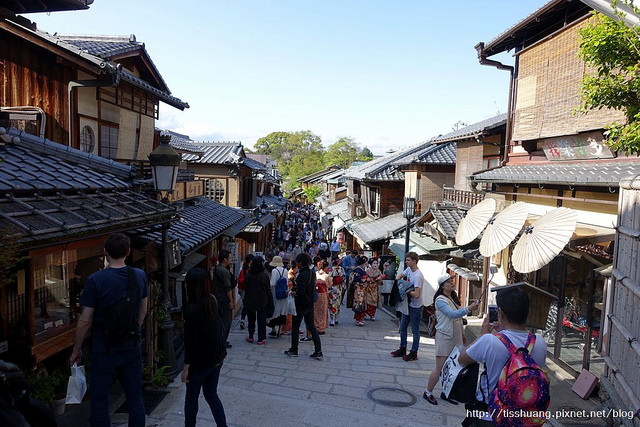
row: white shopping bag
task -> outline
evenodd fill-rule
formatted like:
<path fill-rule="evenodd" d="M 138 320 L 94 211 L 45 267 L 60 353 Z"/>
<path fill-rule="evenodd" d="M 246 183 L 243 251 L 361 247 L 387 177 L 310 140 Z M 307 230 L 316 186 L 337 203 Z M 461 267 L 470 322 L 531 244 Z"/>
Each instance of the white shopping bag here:
<path fill-rule="evenodd" d="M 71 375 L 68 381 L 67 393 L 65 403 L 68 404 L 80 404 L 87 390 L 87 383 L 85 373 L 84 366 L 77 366 L 77 363 L 73 363 L 75 364 L 71 367 Z"/>
<path fill-rule="evenodd" d="M 295 299 L 294 299 L 293 295 L 289 294 L 287 298 L 287 314 L 291 314 L 291 315 L 295 316 L 297 315 L 295 303 Z"/>
<path fill-rule="evenodd" d="M 442 384 L 442 390 L 445 396 L 449 396 L 451 390 L 460 372 L 463 368 L 458 361 L 458 358 L 460 354 L 460 349 L 455 345 L 450 354 L 447 358 L 442 368 L 440 376 L 441 386 Z"/>

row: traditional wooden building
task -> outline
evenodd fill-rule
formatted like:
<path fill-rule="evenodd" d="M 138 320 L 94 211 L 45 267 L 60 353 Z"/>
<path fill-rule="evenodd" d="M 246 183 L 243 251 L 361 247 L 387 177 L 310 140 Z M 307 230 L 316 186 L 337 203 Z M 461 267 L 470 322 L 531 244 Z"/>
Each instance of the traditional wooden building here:
<path fill-rule="evenodd" d="M 157 137 L 154 131 L 161 101 L 182 111 L 188 104 L 173 96 L 147 53 L 143 43 L 137 41 L 134 35 L 128 37 L 102 36 L 52 35 L 37 29 L 37 25 L 19 16 L 0 17 L 0 75 L 4 83 L 0 85 L 0 124 L 19 128 L 40 136 L 65 143 L 69 146 L 107 158 L 128 162 L 146 161 Z"/>
<path fill-rule="evenodd" d="M 0 288 L 0 357 L 27 365 L 40 362 L 72 346 L 75 334 L 76 321 L 80 313 L 79 297 L 87 276 L 105 267 L 103 249 L 106 236 L 114 232 L 126 232 L 133 235 L 138 228 L 154 229 L 177 219 L 173 208 L 137 192 L 133 182 L 135 168 L 13 129 L 0 128 L 0 186 L 3 195 L 0 199 L 0 237 L 4 261 L 3 284 Z M 134 245 L 130 263 L 143 269 L 152 277 L 160 267 L 158 245 Z"/>
<path fill-rule="evenodd" d="M 582 2 L 553 0 L 504 32 L 487 44 L 481 43 L 476 46 L 480 63 L 509 71 L 511 87 L 503 162 L 499 168 L 472 173 L 469 178 L 476 188 L 492 188 L 487 195 L 502 201 L 504 205 L 517 201 L 527 202 L 532 219 L 560 206 L 573 209 L 577 213 L 578 225 L 567 247 L 551 262 L 536 272 L 520 275 L 509 266 L 513 245 L 496 256 L 494 261 L 509 282 L 527 281 L 555 295 L 557 299 L 548 321 L 548 345 L 555 361 L 575 374 L 585 367 L 600 375 L 606 364 L 598 351 L 601 347 L 600 326 L 605 318 L 606 278 L 593 272 L 610 264 L 618 206 L 618 185 L 622 177 L 640 174 L 640 160 L 635 156 L 619 155 L 604 144 L 603 130 L 608 123 L 625 120 L 622 112 L 605 109 L 590 111 L 586 114 L 574 114 L 574 109 L 580 105 L 580 82 L 589 71 L 577 54 L 580 42 L 579 30 L 593 21 L 591 9 Z M 510 49 L 514 51 L 515 65 L 505 65 L 489 58 Z M 585 327 L 566 327 L 577 321 Z"/>

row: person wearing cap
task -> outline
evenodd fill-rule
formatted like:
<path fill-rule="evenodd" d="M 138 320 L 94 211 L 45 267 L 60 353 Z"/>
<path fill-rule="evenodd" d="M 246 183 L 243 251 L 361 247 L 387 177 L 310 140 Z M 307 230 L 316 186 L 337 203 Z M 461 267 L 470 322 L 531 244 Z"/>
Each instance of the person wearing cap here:
<path fill-rule="evenodd" d="M 419 346 L 420 336 L 420 323 L 423 305 L 422 298 L 422 287 L 424 282 L 424 278 L 418 267 L 419 256 L 414 252 L 408 252 L 405 256 L 407 268 L 396 276 L 397 280 L 405 278 L 413 285 L 414 289 L 406 293 L 410 299 L 408 305 L 408 315 L 403 313 L 401 318 L 399 330 L 401 340 L 400 347 L 395 351 L 390 354 L 394 357 L 402 357 L 404 361 L 412 361 L 417 360 L 417 354 Z M 412 336 L 412 347 L 410 352 L 406 354 L 407 342 L 407 331 L 409 324 L 411 324 Z"/>
<path fill-rule="evenodd" d="M 461 304 L 455 290 L 455 286 L 452 275 L 444 274 L 438 280 L 438 289 L 434 296 L 434 304 L 436 308 L 437 323 L 436 326 L 435 345 L 436 365 L 434 370 L 430 373 L 426 390 L 423 394 L 423 398 L 433 405 L 437 405 L 437 400 L 432 394 L 434 388 L 438 381 L 444 363 L 455 346 L 463 347 L 463 329 L 462 318 L 478 307 L 478 302 L 474 301 L 470 306 L 460 308 Z M 442 393 L 440 398 L 450 403 L 457 405 L 457 402 L 449 399 Z"/>
<path fill-rule="evenodd" d="M 272 329 L 269 334 L 269 335 L 277 338 L 280 337 L 282 325 L 286 322 L 287 308 L 287 299 L 276 299 L 276 285 L 278 280 L 282 277 L 288 280 L 288 272 L 284 267 L 283 261 L 281 256 L 277 255 L 274 256 L 269 264 L 272 269 L 270 277 L 270 288 L 274 303 L 274 312 L 271 318 L 267 319 L 267 323 Z"/>

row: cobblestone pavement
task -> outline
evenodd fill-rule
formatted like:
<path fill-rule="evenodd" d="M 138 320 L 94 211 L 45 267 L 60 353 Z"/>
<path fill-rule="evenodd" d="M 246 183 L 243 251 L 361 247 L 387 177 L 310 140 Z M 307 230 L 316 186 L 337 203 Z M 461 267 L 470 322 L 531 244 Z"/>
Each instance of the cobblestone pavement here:
<path fill-rule="evenodd" d="M 339 325 L 327 329 L 326 334 L 321 336 L 324 359 L 320 361 L 308 358 L 314 347 L 311 342 L 300 342 L 298 358 L 289 358 L 282 353 L 290 347 L 290 337 L 268 338 L 267 346 L 245 343 L 246 331 L 239 330 L 237 317 L 230 335 L 231 348 L 221 372 L 219 394 L 225 408 L 228 424 L 234 426 L 446 426 L 459 425 L 464 415 L 463 404 L 455 406 L 443 401 L 436 406 L 428 404 L 422 397 L 428 375 L 434 366 L 434 343 L 432 339 L 422 337 L 417 361 L 406 362 L 389 354 L 400 345 L 396 321 L 388 314 L 379 310 L 374 321 L 367 320 L 364 328 L 354 325 L 351 311 L 343 308 Z M 148 418 L 147 425 L 170 426 L 183 426 L 184 386 L 178 377 L 170 386 L 170 393 Z M 215 425 L 209 408 L 201 395 L 198 425 L 204 426 Z M 402 403 L 410 403 L 412 394 L 415 403 L 405 407 L 391 406 L 376 402 L 368 397 L 368 393 L 378 400 L 390 400 Z M 121 421 L 116 413 L 113 422 Z M 388 390 L 375 391 L 379 386 Z M 387 389 L 401 389 L 408 393 Z M 435 391 L 439 396 L 439 387 Z"/>

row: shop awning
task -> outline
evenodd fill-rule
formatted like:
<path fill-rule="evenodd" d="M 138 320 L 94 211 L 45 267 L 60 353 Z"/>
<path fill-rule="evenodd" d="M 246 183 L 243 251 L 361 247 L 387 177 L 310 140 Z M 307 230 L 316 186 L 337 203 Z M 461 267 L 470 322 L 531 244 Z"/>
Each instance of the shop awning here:
<path fill-rule="evenodd" d="M 432 238 L 419 235 L 414 235 L 414 232 L 410 237 L 409 251 L 415 252 L 419 255 L 428 255 L 432 253 L 449 249 L 453 249 L 456 247 L 441 244 L 437 242 Z M 401 237 L 402 238 L 390 239 L 389 249 L 393 252 L 404 262 L 405 238 Z"/>

